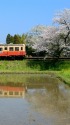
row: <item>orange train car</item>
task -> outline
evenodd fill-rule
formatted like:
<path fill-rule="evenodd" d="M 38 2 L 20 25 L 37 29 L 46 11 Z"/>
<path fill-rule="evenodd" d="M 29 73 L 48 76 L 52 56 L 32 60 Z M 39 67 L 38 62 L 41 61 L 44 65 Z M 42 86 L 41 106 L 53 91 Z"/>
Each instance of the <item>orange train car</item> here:
<path fill-rule="evenodd" d="M 9 57 L 25 57 L 26 53 L 25 46 L 25 44 L 0 44 L 0 58 Z"/>

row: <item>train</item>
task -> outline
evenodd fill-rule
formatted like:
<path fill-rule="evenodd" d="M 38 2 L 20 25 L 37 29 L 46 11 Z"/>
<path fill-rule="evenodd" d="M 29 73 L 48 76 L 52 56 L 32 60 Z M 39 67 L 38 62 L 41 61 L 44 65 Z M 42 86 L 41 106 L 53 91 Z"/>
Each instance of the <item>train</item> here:
<path fill-rule="evenodd" d="M 11 44 L 0 44 L 0 59 L 10 58 L 15 59 L 16 58 L 20 58 L 21 59 L 22 57 L 22 60 L 24 56 L 25 58 L 26 54 L 25 44 L 15 44 L 9 43 Z"/>
<path fill-rule="evenodd" d="M 26 59 L 41 60 L 44 60 L 45 59 L 44 56 L 40 55 L 42 56 L 35 56 L 37 55 L 33 56 L 35 55 L 31 56 L 31 55 L 28 56 L 26 52 L 26 45 L 24 44 L 15 44 L 11 43 L 9 44 L 0 44 L 0 60 L 3 59 L 19 59 L 17 60 L 22 59 L 23 61 L 24 57 Z M 65 59 L 70 60 L 70 55 L 66 57 L 64 57 L 58 58 L 61 60 L 67 60 Z M 50 57 L 45 58 L 48 60 L 52 60 L 54 58 Z M 55 58 L 56 60 L 56 57 Z"/>

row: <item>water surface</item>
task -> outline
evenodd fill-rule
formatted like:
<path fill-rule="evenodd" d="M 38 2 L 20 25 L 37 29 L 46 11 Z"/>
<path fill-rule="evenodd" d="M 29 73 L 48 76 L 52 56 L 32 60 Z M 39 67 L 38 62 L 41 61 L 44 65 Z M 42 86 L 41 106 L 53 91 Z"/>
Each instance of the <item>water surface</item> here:
<path fill-rule="evenodd" d="M 40 75 L 36 74 L 38 75 L 23 75 L 23 77 L 25 80 L 25 85 L 23 80 L 22 84 L 19 87 L 17 83 L 15 87 L 15 85 L 13 82 L 11 86 L 9 85 L 11 84 L 5 85 L 6 84 L 2 85 L 1 83 L 0 88 L 0 124 L 3 125 L 70 125 L 70 88 L 56 78 L 51 77 L 53 76 L 45 75 Z"/>

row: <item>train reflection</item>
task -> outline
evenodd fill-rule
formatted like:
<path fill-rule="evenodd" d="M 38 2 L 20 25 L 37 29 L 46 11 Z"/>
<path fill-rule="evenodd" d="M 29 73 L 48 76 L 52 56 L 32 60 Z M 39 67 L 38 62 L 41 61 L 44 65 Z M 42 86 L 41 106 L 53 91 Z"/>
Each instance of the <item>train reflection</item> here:
<path fill-rule="evenodd" d="M 0 97 L 24 97 L 25 96 L 26 88 L 24 87 L 16 87 L 4 86 L 0 86 Z"/>

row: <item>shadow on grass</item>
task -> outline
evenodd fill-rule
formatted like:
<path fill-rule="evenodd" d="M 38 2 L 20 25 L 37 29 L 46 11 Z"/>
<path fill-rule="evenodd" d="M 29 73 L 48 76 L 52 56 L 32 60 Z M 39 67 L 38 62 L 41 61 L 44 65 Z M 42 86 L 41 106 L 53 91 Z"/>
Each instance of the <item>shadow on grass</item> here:
<path fill-rule="evenodd" d="M 50 60 L 28 60 L 27 62 L 27 66 L 33 69 L 37 69 L 41 71 L 46 70 L 61 70 L 61 68 L 64 63 L 64 61 L 60 61 Z"/>

